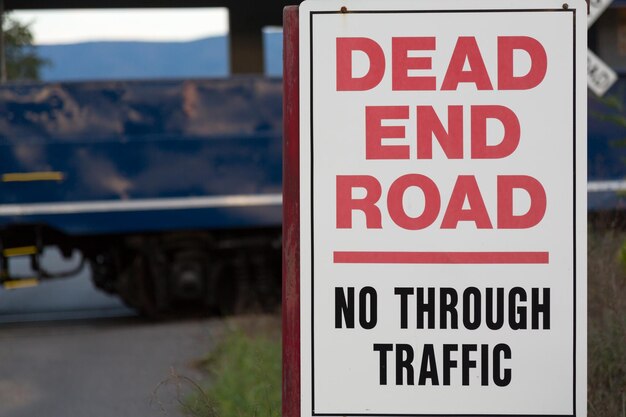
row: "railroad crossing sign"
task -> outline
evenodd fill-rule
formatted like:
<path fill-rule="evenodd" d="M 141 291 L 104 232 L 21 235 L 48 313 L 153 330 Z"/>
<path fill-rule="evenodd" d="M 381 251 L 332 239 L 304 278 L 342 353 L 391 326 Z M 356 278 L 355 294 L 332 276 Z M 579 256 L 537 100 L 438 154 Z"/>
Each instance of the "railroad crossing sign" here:
<path fill-rule="evenodd" d="M 618 79 L 616 72 L 609 66 L 605 63 L 590 50 L 587 51 L 588 67 L 588 86 L 597 96 L 603 96 Z M 609 6 L 613 0 L 590 0 L 589 7 L 589 13 L 587 19 L 587 26 L 590 27 L 596 20 Z"/>
<path fill-rule="evenodd" d="M 308 0 L 301 4 L 299 18 L 299 102 L 287 102 L 287 112 L 299 107 L 298 163 L 298 201 L 286 198 L 286 213 L 299 212 L 298 250 L 299 268 L 299 293 L 299 350 L 285 355 L 299 363 L 299 416 L 478 416 L 483 415 L 586 416 L 586 67 L 585 1 L 454 0 Z M 285 69 L 285 88 L 293 88 L 292 70 Z M 291 192 L 293 174 L 288 171 L 286 192 Z M 291 47 L 285 53 L 287 61 L 295 49 Z M 285 229 L 292 237 L 292 221 Z"/>
<path fill-rule="evenodd" d="M 614 0 L 589 0 L 589 13 L 587 19 L 587 26 L 590 27 L 596 20 L 609 6 Z"/>
<path fill-rule="evenodd" d="M 587 68 L 588 86 L 597 96 L 603 96 L 618 79 L 616 72 L 590 50 L 587 50 Z"/>

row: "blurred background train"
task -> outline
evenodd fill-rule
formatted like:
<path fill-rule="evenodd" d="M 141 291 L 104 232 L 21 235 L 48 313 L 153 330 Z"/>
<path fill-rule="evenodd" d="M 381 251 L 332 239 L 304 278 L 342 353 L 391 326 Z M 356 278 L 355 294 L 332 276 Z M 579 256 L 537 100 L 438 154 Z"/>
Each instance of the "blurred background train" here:
<path fill-rule="evenodd" d="M 280 30 L 266 28 L 264 49 L 262 28 L 281 25 L 283 7 L 293 1 L 159 0 L 0 0 L 2 11 L 65 9 L 228 7 L 229 37 L 211 47 L 227 49 L 225 57 L 211 58 L 206 42 L 191 42 L 189 50 L 179 49 L 179 54 L 205 54 L 221 65 L 216 78 L 184 73 L 163 79 L 149 71 L 157 65 L 153 59 L 138 63 L 146 69 L 144 79 L 59 81 L 33 82 L 4 82 L 0 87 L 0 283 L 9 290 L 34 285 L 43 280 L 70 276 L 88 264 L 95 287 L 121 297 L 126 304 L 147 315 L 158 316 L 190 304 L 225 314 L 235 308 L 242 286 L 253 281 L 259 297 L 278 303 L 280 275 L 282 193 L 282 98 Z M 591 216 L 617 217 L 626 207 L 626 80 L 626 4 L 626 0 L 616 0 L 589 30 L 589 48 L 621 75 L 618 81 L 602 99 L 589 92 L 589 211 Z M 51 272 L 41 263 L 41 253 L 51 245 L 67 256 L 78 252 L 82 259 L 73 269 Z M 13 259 L 29 257 L 33 275 L 21 276 L 11 271 Z M 60 53 L 71 64 L 86 52 L 77 47 Z M 126 52 L 129 63 L 136 59 L 132 47 Z M 92 67 L 98 67 L 97 55 L 92 55 Z M 106 44 L 98 49 L 107 54 Z"/>

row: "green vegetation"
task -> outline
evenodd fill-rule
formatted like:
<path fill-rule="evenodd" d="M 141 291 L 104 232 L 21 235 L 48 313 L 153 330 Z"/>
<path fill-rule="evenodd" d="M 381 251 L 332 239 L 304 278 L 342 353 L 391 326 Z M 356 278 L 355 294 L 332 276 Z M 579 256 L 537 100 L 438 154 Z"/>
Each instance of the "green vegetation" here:
<path fill-rule="evenodd" d="M 250 336 L 238 330 L 226 337 L 222 343 L 201 362 L 201 366 L 212 376 L 207 389 L 202 388 L 186 401 L 185 407 L 188 414 L 199 417 L 279 417 L 281 413 L 281 352 L 280 337 L 271 339 L 266 336 Z"/>
<path fill-rule="evenodd" d="M 626 233 L 610 230 L 594 231 L 589 232 L 588 253 L 588 377 L 588 413 L 590 417 L 626 417 L 626 245 Z"/>
<path fill-rule="evenodd" d="M 6 78 L 9 80 L 39 80 L 41 71 L 44 66 L 50 65 L 49 61 L 38 56 L 37 51 L 33 44 L 34 40 L 29 24 L 24 24 L 10 17 L 10 15 L 5 15 L 2 22 L 2 29 L 4 32 L 4 37 L 6 64 Z"/>

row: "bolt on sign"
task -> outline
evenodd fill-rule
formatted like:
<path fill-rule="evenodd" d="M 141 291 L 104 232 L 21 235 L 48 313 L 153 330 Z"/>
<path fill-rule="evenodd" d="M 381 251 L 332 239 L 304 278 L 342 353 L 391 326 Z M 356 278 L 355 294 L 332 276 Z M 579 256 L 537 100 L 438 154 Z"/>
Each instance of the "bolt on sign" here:
<path fill-rule="evenodd" d="M 586 416 L 586 5 L 584 1 L 374 0 L 335 1 L 306 0 L 299 8 L 300 125 L 301 416 Z"/>

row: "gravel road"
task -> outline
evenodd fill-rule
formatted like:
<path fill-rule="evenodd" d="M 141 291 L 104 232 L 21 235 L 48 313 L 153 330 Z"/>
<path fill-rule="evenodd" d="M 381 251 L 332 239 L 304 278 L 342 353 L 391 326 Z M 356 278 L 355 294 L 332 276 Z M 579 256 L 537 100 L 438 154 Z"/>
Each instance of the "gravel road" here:
<path fill-rule="evenodd" d="M 204 377 L 194 366 L 194 362 L 207 353 L 215 344 L 224 328 L 224 321 L 216 319 L 190 320 L 161 323 L 149 323 L 136 318 L 118 318 L 82 321 L 34 323 L 15 325 L 3 325 L 0 329 L 0 417 L 31 417 L 35 416 L 68 417 L 88 416 L 93 417 L 150 417 L 183 415 L 178 401 L 191 391 L 191 383 L 181 382 L 180 375 L 197 381 Z"/>

